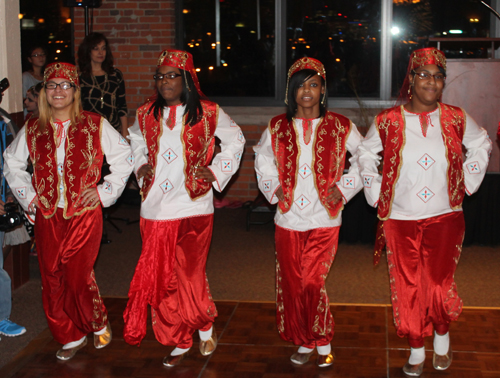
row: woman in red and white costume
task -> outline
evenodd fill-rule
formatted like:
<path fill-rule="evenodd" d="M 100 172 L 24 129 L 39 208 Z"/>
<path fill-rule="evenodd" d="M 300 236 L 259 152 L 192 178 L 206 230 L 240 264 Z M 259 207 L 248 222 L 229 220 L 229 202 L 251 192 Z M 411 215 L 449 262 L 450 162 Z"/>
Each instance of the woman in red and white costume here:
<path fill-rule="evenodd" d="M 381 236 L 385 238 L 390 279 L 394 320 L 398 335 L 408 339 L 412 354 L 403 369 L 407 375 L 418 376 L 422 373 L 425 357 L 424 338 L 435 333 L 433 365 L 438 371 L 450 367 L 452 356 L 448 331 L 450 322 L 458 319 L 462 309 L 462 302 L 457 293 L 454 275 L 461 252 L 465 227 L 462 206 L 465 193 L 469 195 L 477 191 L 485 175 L 492 144 L 487 134 L 463 109 L 439 102 L 445 85 L 446 73 L 446 58 L 442 52 L 434 48 L 426 48 L 412 52 L 406 78 L 400 97 L 402 105 L 383 111 L 377 116 L 360 148 L 359 161 L 363 178 L 365 195 L 369 204 L 378 208 L 378 218 L 383 221 Z M 465 162 L 462 156 L 462 144 L 467 149 Z M 377 172 L 381 159 L 383 163 L 382 175 Z"/>
<path fill-rule="evenodd" d="M 278 211 L 275 218 L 276 228 L 275 234 L 276 254 L 277 327 L 281 338 L 301 347 L 290 357 L 294 364 L 306 364 L 316 348 L 318 352 L 317 365 L 323 367 L 332 365 L 334 361 L 330 343 L 334 333 L 334 323 L 325 286 L 325 282 L 336 253 L 343 205 L 362 189 L 356 157 L 357 150 L 362 138 L 356 127 L 348 118 L 327 110 L 326 72 L 322 63 L 315 59 L 306 57 L 298 60 L 288 69 L 287 98 L 287 113 L 272 118 L 258 145 L 254 149 L 256 153 L 255 166 L 259 188 L 271 204 L 278 203 Z M 342 174 L 347 150 L 353 155 L 348 173 Z"/>
<path fill-rule="evenodd" d="M 242 156 L 245 141 L 241 129 L 217 104 L 206 100 L 200 89 L 191 53 L 169 49 L 160 53 L 155 76 L 156 96 L 138 109 L 136 121 L 129 130 L 131 143 L 136 159 L 135 171 L 141 187 L 142 204 L 140 225 L 143 243 L 141 255 L 129 291 L 129 300 L 124 315 L 125 324 L 124 339 L 130 344 L 139 345 L 146 333 L 147 306 L 151 305 L 153 328 L 157 340 L 164 345 L 176 345 L 175 349 L 162 361 L 165 366 L 177 366 L 187 355 L 193 343 L 192 334 L 198 329 L 200 340 L 199 348 L 202 355 L 209 355 L 216 349 L 217 338 L 213 325 L 217 311 L 211 296 L 205 270 L 212 234 L 214 209 L 212 187 L 221 192 L 237 170 Z M 221 141 L 221 151 L 213 159 L 215 136 Z"/>
<path fill-rule="evenodd" d="M 36 213 L 35 230 L 39 263 L 41 272 L 43 304 L 48 324 L 54 338 L 64 346 L 55 354 L 60 360 L 68 360 L 87 343 L 86 334 L 94 332 L 94 347 L 102 348 L 109 344 L 112 336 L 107 314 L 96 283 L 93 268 L 100 246 L 102 231 L 102 208 L 112 205 L 121 194 L 132 171 L 134 159 L 128 142 L 101 116 L 81 110 L 79 80 L 75 66 L 65 63 L 52 63 L 46 67 L 42 89 L 39 95 L 39 117 L 30 118 L 4 153 L 5 163 L 5 175 L 13 192 L 24 209 L 30 214 Z M 104 178 L 103 184 L 97 185 L 101 177 L 101 169 L 104 154 L 112 172 Z M 33 164 L 33 178 L 26 170 L 29 158 Z"/>

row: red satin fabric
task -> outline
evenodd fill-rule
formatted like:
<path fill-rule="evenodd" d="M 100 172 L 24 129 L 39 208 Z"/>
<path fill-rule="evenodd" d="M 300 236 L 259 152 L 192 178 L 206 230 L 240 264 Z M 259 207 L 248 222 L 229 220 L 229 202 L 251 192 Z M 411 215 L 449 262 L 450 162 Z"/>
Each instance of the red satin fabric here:
<path fill-rule="evenodd" d="M 124 338 L 127 343 L 139 346 L 146 333 L 147 306 L 151 304 L 153 329 L 157 340 L 164 345 L 175 345 L 181 348 L 188 348 L 192 346 L 192 335 L 195 330 L 209 331 L 218 313 L 211 296 L 205 271 L 207 257 L 211 241 L 213 225 L 213 214 L 170 221 L 152 221 L 141 218 L 141 233 L 143 244 L 141 255 L 132 280 L 129 292 L 129 299 L 124 315 L 125 324 Z"/>
<path fill-rule="evenodd" d="M 462 310 L 462 301 L 458 295 L 456 285 L 454 281 L 454 275 L 461 252 L 465 228 L 463 212 L 453 212 L 448 214 L 415 221 L 405 221 L 389 219 L 384 222 L 384 231 L 387 243 L 387 255 L 391 287 L 394 320 L 399 337 L 408 337 L 411 347 L 420 347 L 424 345 L 423 338 L 432 335 L 433 325 L 439 333 L 446 333 L 447 327 L 451 321 L 457 320 Z"/>
<path fill-rule="evenodd" d="M 62 344 L 78 340 L 88 333 L 100 330 L 107 324 L 107 312 L 99 293 L 94 274 L 93 267 L 99 251 L 102 233 L 102 211 L 100 207 L 93 210 L 89 210 L 80 215 L 65 219 L 62 208 L 58 208 L 54 216 L 48 219 L 44 218 L 41 213 L 37 212 L 35 224 L 35 233 L 42 283 L 42 294 L 43 304 L 48 324 L 55 340 Z"/>
<path fill-rule="evenodd" d="M 296 345 L 312 348 L 329 344 L 333 337 L 334 331 L 334 320 L 330 311 L 329 300 L 326 292 L 325 281 L 335 257 L 338 241 L 339 227 L 313 229 L 303 232 L 289 230 L 276 226 L 275 237 L 277 263 L 276 274 L 277 308 L 277 326 L 281 338 Z"/>

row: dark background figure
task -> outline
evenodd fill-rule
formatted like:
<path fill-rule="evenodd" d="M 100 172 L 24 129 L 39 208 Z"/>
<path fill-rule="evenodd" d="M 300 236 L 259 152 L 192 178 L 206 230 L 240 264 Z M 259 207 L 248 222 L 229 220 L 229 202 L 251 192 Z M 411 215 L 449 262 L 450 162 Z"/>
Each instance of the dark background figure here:
<path fill-rule="evenodd" d="M 78 63 L 80 72 L 80 76 L 82 105 L 84 110 L 97 113 L 104 117 L 110 122 L 112 126 L 124 136 L 128 135 L 127 107 L 125 93 L 125 84 L 122 72 L 114 67 L 114 62 L 112 53 L 107 39 L 102 33 L 90 33 L 83 41 L 79 47 L 78 52 Z"/>

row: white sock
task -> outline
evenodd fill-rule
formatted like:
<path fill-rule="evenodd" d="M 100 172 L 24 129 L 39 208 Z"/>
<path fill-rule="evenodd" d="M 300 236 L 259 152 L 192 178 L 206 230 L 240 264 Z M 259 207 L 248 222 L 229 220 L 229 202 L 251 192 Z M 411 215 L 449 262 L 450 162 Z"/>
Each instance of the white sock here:
<path fill-rule="evenodd" d="M 185 349 L 176 347 L 171 353 L 171 354 L 169 355 L 174 356 L 180 355 L 188 351 L 190 348 Z"/>
<path fill-rule="evenodd" d="M 435 353 L 442 356 L 447 354 L 448 352 L 450 343 L 449 332 L 443 335 L 439 335 L 437 332 L 434 332 L 435 335 L 433 343 Z"/>
<path fill-rule="evenodd" d="M 79 340 L 75 341 L 65 344 L 62 349 L 70 349 L 75 347 L 78 346 L 84 342 L 86 336 L 84 336 Z"/>
<path fill-rule="evenodd" d="M 425 359 L 425 347 L 420 347 L 422 348 L 411 348 L 411 354 L 409 359 L 409 363 L 412 365 L 416 365 L 422 363 Z"/>
<path fill-rule="evenodd" d="M 107 326 L 106 326 L 100 330 L 96 332 L 93 333 L 96 335 L 101 335 L 105 333 L 106 331 Z"/>
<path fill-rule="evenodd" d="M 329 344 L 322 346 L 317 346 L 317 350 L 319 355 L 327 355 L 331 353 L 331 345 Z"/>
<path fill-rule="evenodd" d="M 299 346 L 298 353 L 300 353 L 305 354 L 310 353 L 315 349 L 311 349 L 306 347 L 301 346 L 300 348 Z"/>
<path fill-rule="evenodd" d="M 199 336 L 202 341 L 208 341 L 212 335 L 213 330 L 213 326 L 207 331 L 203 331 L 199 330 Z"/>

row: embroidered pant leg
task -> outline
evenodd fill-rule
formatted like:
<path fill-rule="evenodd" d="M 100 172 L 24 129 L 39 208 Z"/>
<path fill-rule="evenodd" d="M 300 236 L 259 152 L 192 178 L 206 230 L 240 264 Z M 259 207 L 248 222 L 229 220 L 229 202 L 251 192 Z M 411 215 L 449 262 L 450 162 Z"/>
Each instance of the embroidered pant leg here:
<path fill-rule="evenodd" d="M 408 337 L 411 347 L 423 347 L 423 338 L 432 335 L 433 324 L 439 325 L 448 324 L 452 321 L 457 319 L 462 309 L 462 302 L 457 293 L 454 275 L 461 252 L 465 226 L 462 212 L 453 212 L 444 215 L 413 221 L 388 220 L 384 222 L 384 231 L 387 242 L 387 255 L 391 286 L 394 320 L 399 337 Z"/>
<path fill-rule="evenodd" d="M 277 325 L 281 338 L 294 344 L 310 348 L 329 344 L 333 337 L 334 331 L 334 321 L 330 310 L 329 301 L 326 291 L 325 282 L 336 253 L 338 239 L 339 227 L 316 229 L 304 232 L 292 231 L 276 226 L 275 240 L 276 244 L 276 255 Z"/>
<path fill-rule="evenodd" d="M 88 333 L 102 329 L 107 323 L 107 312 L 99 293 L 94 274 L 93 267 L 99 251 L 102 233 L 102 212 L 100 207 L 94 210 L 89 210 L 80 215 L 64 220 L 62 209 L 58 209 L 52 218 L 46 219 L 39 213 L 36 218 L 35 227 L 38 255 L 42 281 L 42 294 L 43 304 L 48 324 L 55 340 L 62 344 L 78 340 Z"/>
<path fill-rule="evenodd" d="M 195 330 L 209 330 L 215 320 L 217 313 L 215 305 L 211 296 L 206 275 L 206 263 L 212 235 L 213 223 L 213 214 L 205 216 L 181 219 L 176 240 L 174 265 L 171 279 L 168 286 L 166 295 L 160 303 L 158 308 L 153 311 L 154 332 L 158 341 L 165 345 L 175 345 L 180 348 L 188 348 L 192 346 L 192 335 Z"/>

